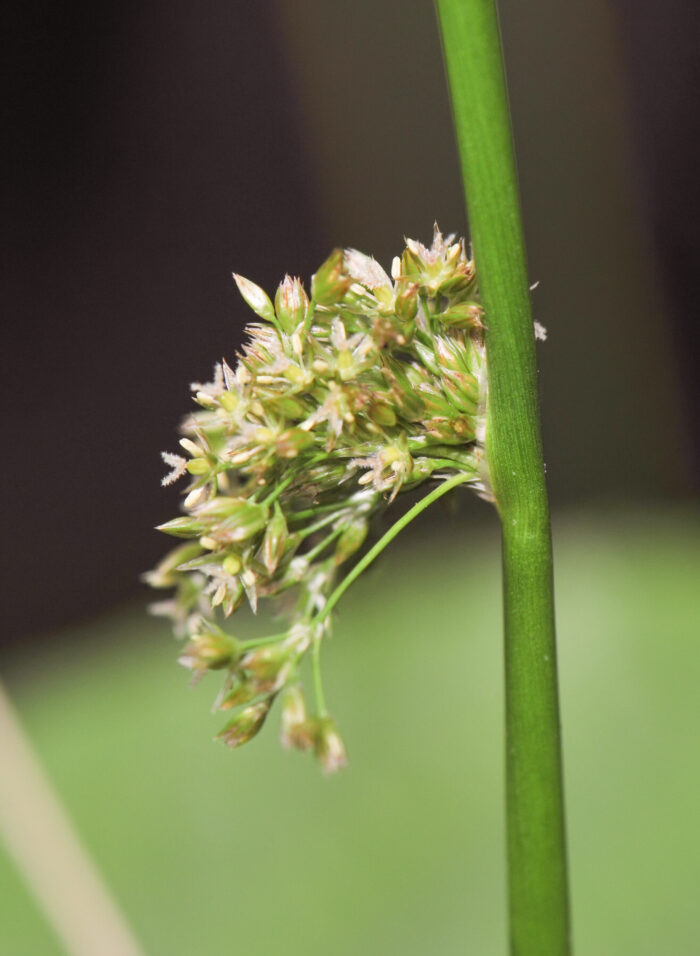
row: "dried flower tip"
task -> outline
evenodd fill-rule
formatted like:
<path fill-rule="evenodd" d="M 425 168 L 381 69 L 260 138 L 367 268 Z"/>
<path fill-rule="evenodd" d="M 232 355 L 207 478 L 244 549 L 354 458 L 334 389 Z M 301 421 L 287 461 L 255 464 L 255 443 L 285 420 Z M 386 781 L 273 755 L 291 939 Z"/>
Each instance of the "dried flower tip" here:
<path fill-rule="evenodd" d="M 344 254 L 344 262 L 345 270 L 351 278 L 373 291 L 381 287 L 391 287 L 391 280 L 379 263 L 374 258 L 348 247 Z"/>
<path fill-rule="evenodd" d="M 342 740 L 336 728 L 334 721 L 330 718 L 318 718 L 317 723 L 314 744 L 315 753 L 325 774 L 331 774 L 347 766 L 347 756 Z"/>
<path fill-rule="evenodd" d="M 313 736 L 306 727 L 307 715 L 304 696 L 300 685 L 296 684 L 287 688 L 282 699 L 282 709 L 280 742 L 285 749 L 296 748 L 306 750 L 313 748 Z"/>
<path fill-rule="evenodd" d="M 534 329 L 535 339 L 541 341 L 546 341 L 547 337 L 547 330 L 542 324 L 535 320 L 534 325 Z"/>
<path fill-rule="evenodd" d="M 166 474 L 161 481 L 162 486 L 166 486 L 171 484 L 178 480 L 184 473 L 187 467 L 187 461 L 183 457 L 167 452 L 162 452 L 161 456 L 164 462 L 171 467 L 171 471 Z"/>

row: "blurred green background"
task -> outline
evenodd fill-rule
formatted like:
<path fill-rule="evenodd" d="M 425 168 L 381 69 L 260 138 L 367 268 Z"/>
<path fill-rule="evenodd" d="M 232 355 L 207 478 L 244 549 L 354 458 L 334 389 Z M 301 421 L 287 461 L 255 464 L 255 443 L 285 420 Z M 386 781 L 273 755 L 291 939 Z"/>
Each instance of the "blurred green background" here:
<path fill-rule="evenodd" d="M 148 953 L 171 956 L 286 953 L 392 956 L 443 954 L 501 955 L 506 951 L 502 755 L 502 698 L 497 528 L 472 531 L 475 503 L 465 501 L 445 538 L 446 517 L 428 516 L 345 596 L 325 659 L 328 697 L 348 743 L 350 767 L 327 780 L 308 757 L 279 751 L 276 713 L 258 738 L 235 754 L 209 741 L 222 721 L 207 712 L 219 683 L 213 676 L 188 692 L 188 674 L 175 664 L 175 648 L 167 630 L 132 608 L 81 629 L 60 632 L 36 657 L 16 660 L 6 675 L 46 766 Z M 576 952 L 590 956 L 692 956 L 698 952 L 700 862 L 697 739 L 700 668 L 697 589 L 700 578 L 699 515 L 681 509 L 622 515 L 613 509 L 555 522 L 560 661 Z M 51 956 L 62 952 L 8 860 L 0 857 L 0 951 L 15 956 Z M 239 625 L 251 634 L 265 623 L 248 620 Z"/>

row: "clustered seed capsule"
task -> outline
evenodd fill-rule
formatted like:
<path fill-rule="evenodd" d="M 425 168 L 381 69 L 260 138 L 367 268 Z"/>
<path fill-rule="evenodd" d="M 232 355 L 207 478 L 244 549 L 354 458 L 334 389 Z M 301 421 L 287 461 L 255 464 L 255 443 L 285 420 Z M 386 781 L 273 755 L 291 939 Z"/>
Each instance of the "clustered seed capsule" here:
<path fill-rule="evenodd" d="M 282 743 L 314 752 L 329 772 L 345 764 L 344 746 L 321 700 L 309 717 L 298 672 L 303 656 L 329 632 L 329 619 L 323 614 L 340 566 L 359 554 L 373 520 L 402 492 L 461 473 L 484 497 L 489 495 L 484 449 L 486 373 L 482 315 L 473 262 L 467 258 L 464 242 L 442 237 L 436 225 L 431 247 L 409 239 L 401 256 L 394 260 L 390 277 L 375 260 L 355 250 L 335 250 L 312 278 L 310 299 L 300 280 L 285 276 L 273 300 L 253 282 L 235 275 L 242 297 L 262 321 L 247 326 L 248 340 L 233 369 L 225 361 L 216 366 L 213 381 L 191 386 L 199 409 L 184 421 L 181 447 L 189 456 L 162 454 L 171 469 L 163 484 L 189 475 L 182 515 L 160 526 L 163 532 L 186 540 L 145 577 L 153 587 L 175 588 L 174 598 L 154 605 L 154 612 L 171 616 L 177 633 L 188 641 L 179 661 L 197 675 L 214 669 L 227 673 L 216 707 L 235 713 L 219 737 L 236 748 L 258 733 L 276 696 L 283 694 Z M 221 627 L 246 599 L 254 611 L 260 599 L 287 596 L 287 630 L 268 639 L 245 642 Z"/>

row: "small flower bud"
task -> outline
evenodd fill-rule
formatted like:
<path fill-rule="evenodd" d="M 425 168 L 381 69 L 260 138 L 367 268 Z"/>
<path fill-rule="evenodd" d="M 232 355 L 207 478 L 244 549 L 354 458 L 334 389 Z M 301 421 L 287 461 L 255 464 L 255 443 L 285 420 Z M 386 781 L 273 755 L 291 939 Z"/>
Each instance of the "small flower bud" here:
<path fill-rule="evenodd" d="M 305 320 L 308 311 L 309 301 L 301 280 L 286 275 L 283 281 L 278 288 L 275 298 L 275 309 L 280 326 L 284 332 L 293 333 L 297 326 Z"/>
<path fill-rule="evenodd" d="M 312 298 L 318 305 L 331 305 L 341 300 L 351 285 L 352 279 L 343 270 L 344 263 L 343 250 L 338 248 L 334 250 L 312 278 Z"/>
<path fill-rule="evenodd" d="M 189 538 L 199 537 L 204 530 L 204 526 L 202 522 L 190 517 L 183 516 L 171 520 L 159 526 L 155 529 L 176 537 Z"/>
<path fill-rule="evenodd" d="M 250 703 L 259 693 L 257 686 L 251 682 L 243 681 L 230 691 L 224 694 L 217 705 L 219 710 L 230 710 L 242 705 Z"/>
<path fill-rule="evenodd" d="M 152 587 L 165 588 L 176 585 L 178 568 L 184 563 L 191 561 L 200 555 L 202 550 L 199 544 L 184 544 L 170 551 L 154 570 L 150 571 L 143 575 L 143 580 Z"/>
<path fill-rule="evenodd" d="M 374 258 L 366 255 L 355 249 L 345 249 L 344 258 L 344 267 L 349 276 L 354 280 L 372 291 L 391 286 L 391 281 L 385 271 Z"/>
<path fill-rule="evenodd" d="M 270 409 L 275 415 L 288 420 L 302 420 L 307 416 L 308 410 L 300 400 L 288 395 L 283 395 L 272 398 L 270 402 Z"/>
<path fill-rule="evenodd" d="M 193 635 L 179 659 L 179 663 L 183 666 L 194 671 L 216 670 L 233 665 L 238 659 L 240 655 L 240 642 L 218 629 L 212 629 Z"/>
<path fill-rule="evenodd" d="M 240 661 L 241 670 L 252 677 L 260 691 L 271 692 L 278 689 L 283 683 L 289 669 L 290 651 L 288 647 L 281 644 L 270 644 L 249 652 Z"/>
<path fill-rule="evenodd" d="M 264 701 L 248 706 L 238 713 L 222 730 L 216 737 L 228 746 L 234 748 L 242 745 L 254 737 L 260 730 L 266 718 L 270 708 L 270 701 Z"/>
<path fill-rule="evenodd" d="M 406 323 L 411 323 L 416 317 L 418 305 L 418 296 L 419 286 L 413 282 L 407 285 L 406 289 L 396 296 L 395 305 L 395 309 L 396 315 Z"/>
<path fill-rule="evenodd" d="M 337 356 L 336 364 L 336 368 L 341 380 L 346 381 L 355 377 L 356 373 L 356 368 L 353 356 L 349 349 L 342 349 Z"/>
<path fill-rule="evenodd" d="M 273 324 L 277 323 L 274 308 L 271 301 L 264 290 L 249 280 L 239 275 L 234 273 L 233 277 L 243 298 L 253 311 L 262 318 Z"/>
<path fill-rule="evenodd" d="M 224 391 L 218 397 L 218 401 L 225 410 L 232 413 L 238 407 L 239 401 L 238 395 L 232 391 Z"/>
<path fill-rule="evenodd" d="M 269 445 L 274 443 L 276 436 L 274 430 L 266 426 L 262 426 L 256 429 L 254 437 L 256 442 L 260 444 Z"/>
<path fill-rule="evenodd" d="M 440 295 L 446 296 L 450 298 L 463 296 L 471 290 L 473 283 L 473 276 L 467 273 L 454 275 L 440 283 L 438 291 Z"/>
<path fill-rule="evenodd" d="M 197 476 L 201 476 L 208 473 L 211 469 L 211 464 L 206 458 L 192 458 L 187 464 L 187 471 L 191 474 Z"/>
<path fill-rule="evenodd" d="M 347 758 L 344 746 L 333 720 L 329 718 L 320 718 L 317 723 L 314 745 L 315 753 L 325 774 L 331 774 L 347 766 Z"/>
<path fill-rule="evenodd" d="M 274 573 L 284 553 L 288 537 L 287 524 L 282 510 L 277 506 L 274 514 L 267 525 L 263 541 L 263 562 L 270 576 Z"/>
<path fill-rule="evenodd" d="M 225 573 L 231 575 L 235 575 L 239 573 L 242 567 L 242 563 L 240 557 L 236 554 L 227 554 L 222 563 L 222 567 Z"/>
<path fill-rule="evenodd" d="M 397 421 L 397 417 L 394 408 L 389 402 L 376 399 L 370 403 L 369 410 L 369 415 L 372 420 L 380 425 L 390 427 L 396 425 Z"/>
<path fill-rule="evenodd" d="M 483 309 L 478 303 L 468 301 L 452 306 L 437 316 L 437 320 L 443 325 L 450 328 L 469 330 L 483 328 Z"/>
<path fill-rule="evenodd" d="M 239 497 L 220 496 L 209 501 L 198 507 L 196 511 L 197 518 L 207 522 L 216 522 L 215 526 L 208 528 L 209 536 L 219 543 L 230 543 L 243 541 L 251 537 L 264 528 L 267 521 L 267 509 L 255 502 Z"/>
<path fill-rule="evenodd" d="M 188 438 L 182 438 L 179 443 L 183 449 L 187 451 L 194 457 L 201 457 L 205 455 L 205 450 L 198 444 Z"/>
<path fill-rule="evenodd" d="M 183 503 L 185 509 L 191 509 L 206 500 L 208 496 L 206 485 L 201 485 L 192 489 L 186 496 Z"/>
<path fill-rule="evenodd" d="M 285 691 L 282 701 L 281 732 L 280 737 L 282 745 L 286 750 L 294 747 L 305 750 L 311 749 L 313 745 L 313 736 L 307 724 L 307 715 L 304 697 L 300 684 L 294 684 Z"/>
<path fill-rule="evenodd" d="M 334 557 L 334 561 L 337 566 L 341 564 L 361 547 L 366 537 L 368 530 L 368 524 L 365 519 L 361 518 L 352 521 L 348 524 L 339 537 L 336 546 Z"/>
<path fill-rule="evenodd" d="M 298 427 L 294 427 L 283 432 L 278 436 L 275 447 L 277 454 L 282 458 L 295 458 L 299 453 L 313 445 L 315 441 L 314 435 Z"/>
<path fill-rule="evenodd" d="M 289 364 L 283 373 L 284 377 L 293 384 L 302 387 L 309 387 L 313 382 L 313 374 L 307 370 L 303 369 L 296 364 Z"/>

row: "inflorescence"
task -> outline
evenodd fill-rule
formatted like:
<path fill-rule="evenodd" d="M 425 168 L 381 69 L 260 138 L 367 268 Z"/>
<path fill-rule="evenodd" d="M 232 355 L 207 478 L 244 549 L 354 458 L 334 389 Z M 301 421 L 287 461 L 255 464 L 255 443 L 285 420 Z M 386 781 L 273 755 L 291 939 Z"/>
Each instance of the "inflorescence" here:
<path fill-rule="evenodd" d="M 248 340 L 233 369 L 224 361 L 216 367 L 212 383 L 192 385 L 198 410 L 183 422 L 181 445 L 188 456 L 162 454 L 171 471 L 162 482 L 167 485 L 186 474 L 190 479 L 181 515 L 158 529 L 185 541 L 145 577 L 154 588 L 175 588 L 175 598 L 153 605 L 153 611 L 173 618 L 176 633 L 188 641 L 179 660 L 197 676 L 214 669 L 226 674 L 215 708 L 233 713 L 218 737 L 233 748 L 251 739 L 260 730 L 276 697 L 282 697 L 282 741 L 285 746 L 314 751 L 326 772 L 345 765 L 345 749 L 325 704 L 319 670 L 320 643 L 329 631 L 339 568 L 360 555 L 372 520 L 400 494 L 427 483 L 463 480 L 488 499 L 490 493 L 484 451 L 486 376 L 483 321 L 473 261 L 467 258 L 464 242 L 442 237 L 436 225 L 431 248 L 409 239 L 402 256 L 394 259 L 390 278 L 375 260 L 355 250 L 335 250 L 312 278 L 310 299 L 299 279 L 284 277 L 273 302 L 260 287 L 235 275 L 241 295 L 262 321 L 247 326 Z M 247 600 L 254 612 L 262 598 L 279 598 L 286 622 L 282 633 L 250 641 L 234 636 L 221 625 Z M 311 652 L 316 705 L 309 713 L 300 681 L 300 665 L 307 651 Z"/>

